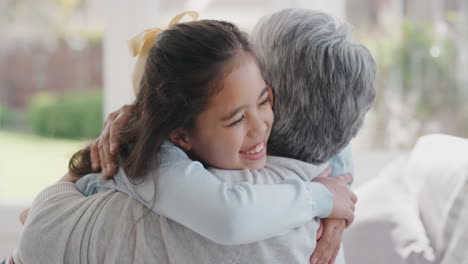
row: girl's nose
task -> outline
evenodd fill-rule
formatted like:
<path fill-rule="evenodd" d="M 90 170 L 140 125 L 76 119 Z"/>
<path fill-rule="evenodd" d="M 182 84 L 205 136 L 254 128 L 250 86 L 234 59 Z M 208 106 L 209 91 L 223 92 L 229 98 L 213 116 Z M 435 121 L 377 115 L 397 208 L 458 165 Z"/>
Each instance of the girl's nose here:
<path fill-rule="evenodd" d="M 248 136 L 254 138 L 260 138 L 265 135 L 267 129 L 267 125 L 265 121 L 266 120 L 264 120 L 258 116 L 257 116 L 253 118 L 252 117 L 250 124 Z"/>

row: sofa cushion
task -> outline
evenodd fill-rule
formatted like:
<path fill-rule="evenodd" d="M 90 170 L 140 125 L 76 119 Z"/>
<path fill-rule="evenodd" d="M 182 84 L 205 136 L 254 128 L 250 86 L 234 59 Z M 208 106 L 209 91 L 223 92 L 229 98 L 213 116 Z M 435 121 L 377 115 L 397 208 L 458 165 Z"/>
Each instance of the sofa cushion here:
<path fill-rule="evenodd" d="M 467 233 L 466 224 L 468 220 L 466 216 L 467 204 L 466 187 L 468 176 L 468 140 L 446 135 L 431 135 L 420 138 L 411 154 L 406 171 L 407 184 L 410 191 L 416 195 L 420 216 L 439 259 L 446 258 L 446 254 L 464 255 L 468 246 L 460 236 Z M 459 246 L 464 246 L 463 252 L 458 252 Z M 462 263 L 460 262 L 446 262 L 450 263 Z"/>
<path fill-rule="evenodd" d="M 408 191 L 404 177 L 404 172 L 409 157 L 405 155 L 394 160 L 381 170 L 377 176 L 355 190 L 359 200 L 356 206 L 356 220 L 346 231 L 343 239 L 346 264 L 376 263 L 387 264 L 424 264 L 435 263 L 435 255 L 419 216 L 417 198 Z"/>
<path fill-rule="evenodd" d="M 468 162 L 465 166 L 460 168 L 457 172 L 458 174 L 463 175 L 465 180 L 463 185 L 456 191 L 456 195 L 449 210 L 447 220 L 444 229 L 444 241 L 446 241 L 445 253 L 443 254 L 441 264 L 462 263 L 468 263 Z"/>

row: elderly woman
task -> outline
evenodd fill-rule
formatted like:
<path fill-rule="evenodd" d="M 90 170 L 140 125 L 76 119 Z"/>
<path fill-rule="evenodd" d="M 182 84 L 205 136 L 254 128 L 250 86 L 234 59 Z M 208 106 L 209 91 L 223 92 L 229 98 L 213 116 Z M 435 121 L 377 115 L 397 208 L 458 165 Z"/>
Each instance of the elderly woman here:
<path fill-rule="evenodd" d="M 263 19 L 252 35 L 265 79 L 274 89 L 276 122 L 273 127 L 269 144 L 272 154 L 296 159 L 317 164 L 325 162 L 342 150 L 356 134 L 374 98 L 375 63 L 366 48 L 350 41 L 346 27 L 336 25 L 333 19 L 325 14 L 295 9 L 287 9 Z M 16 263 L 55 263 L 80 261 L 94 263 L 301 263 L 308 261 L 315 247 L 316 222 L 312 221 L 283 235 L 258 242 L 243 245 L 227 246 L 214 243 L 178 223 L 147 211 L 141 203 L 122 193 L 112 190 L 84 198 L 72 183 L 59 183 L 41 192 L 35 200 L 19 246 L 14 256 Z M 325 263 L 336 255 L 345 225 L 342 220 L 331 220 L 325 224 L 325 235 L 338 246 L 321 252 L 316 258 Z M 345 161 L 342 172 L 350 171 Z M 336 262 L 344 263 L 342 253 Z M 330 235 L 327 230 L 338 230 Z"/>

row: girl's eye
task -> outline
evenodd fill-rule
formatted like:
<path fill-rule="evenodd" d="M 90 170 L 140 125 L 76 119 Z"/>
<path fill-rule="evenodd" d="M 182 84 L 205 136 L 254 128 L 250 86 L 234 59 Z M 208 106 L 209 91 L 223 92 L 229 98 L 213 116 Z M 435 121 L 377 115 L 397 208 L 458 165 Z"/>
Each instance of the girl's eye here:
<path fill-rule="evenodd" d="M 231 126 L 236 126 L 240 124 L 245 118 L 244 114 L 240 119 L 228 125 Z"/>
<path fill-rule="evenodd" d="M 260 103 L 260 105 L 264 105 L 268 103 L 269 103 L 269 98 L 266 98 L 265 100 Z"/>

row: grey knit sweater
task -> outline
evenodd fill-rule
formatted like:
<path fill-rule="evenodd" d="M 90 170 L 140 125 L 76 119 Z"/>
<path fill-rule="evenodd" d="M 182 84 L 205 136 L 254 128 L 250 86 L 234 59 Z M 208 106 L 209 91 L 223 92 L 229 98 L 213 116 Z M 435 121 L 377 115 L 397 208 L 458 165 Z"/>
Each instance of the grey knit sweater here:
<path fill-rule="evenodd" d="M 316 219 L 296 228 L 284 235 L 258 242 L 235 246 L 225 246 L 213 243 L 189 229 L 175 222 L 148 211 L 142 204 L 122 193 L 111 190 L 85 198 L 72 183 L 59 183 L 49 187 L 39 194 L 32 205 L 18 248 L 14 254 L 15 263 L 175 263 L 299 263 L 308 263 L 316 244 L 315 236 L 318 226 Z M 226 181 L 248 181 L 254 183 L 273 183 L 283 179 L 280 174 L 260 179 L 232 178 L 218 173 L 219 177 Z M 344 263 L 343 255 L 341 251 L 335 263 Z"/>

